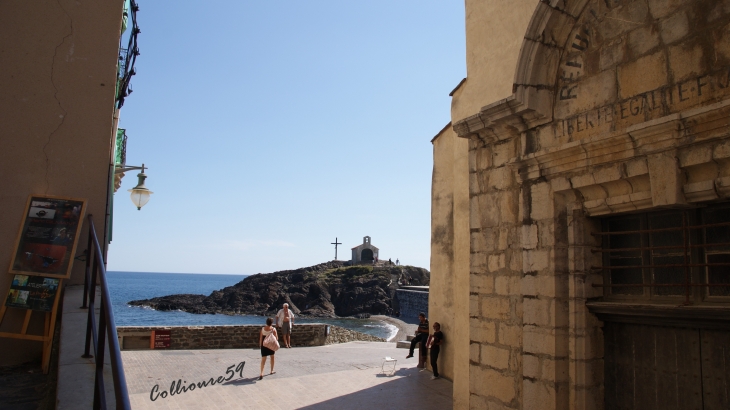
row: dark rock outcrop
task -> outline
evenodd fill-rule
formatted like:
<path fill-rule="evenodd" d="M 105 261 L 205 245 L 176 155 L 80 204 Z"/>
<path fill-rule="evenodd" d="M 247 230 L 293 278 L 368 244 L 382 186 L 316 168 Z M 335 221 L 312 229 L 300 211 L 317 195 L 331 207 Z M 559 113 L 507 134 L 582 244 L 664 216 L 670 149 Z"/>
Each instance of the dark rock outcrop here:
<path fill-rule="evenodd" d="M 393 298 L 400 285 L 429 285 L 430 273 L 423 268 L 387 265 L 373 266 L 348 266 L 348 262 L 332 261 L 309 267 L 249 276 L 237 284 L 214 292 L 208 296 L 187 294 L 173 295 L 129 302 L 130 305 L 145 306 L 164 311 L 177 310 L 202 314 L 208 313 L 266 315 L 275 314 L 287 302 L 294 313 L 304 317 L 340 317 L 376 314 L 390 315 L 397 311 Z"/>

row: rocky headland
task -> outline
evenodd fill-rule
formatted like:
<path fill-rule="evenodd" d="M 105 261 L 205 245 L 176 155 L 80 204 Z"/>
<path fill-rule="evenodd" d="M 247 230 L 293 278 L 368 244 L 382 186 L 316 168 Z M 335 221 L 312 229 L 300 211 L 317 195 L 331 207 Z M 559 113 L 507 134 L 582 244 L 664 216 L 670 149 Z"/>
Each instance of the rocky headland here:
<path fill-rule="evenodd" d="M 430 275 L 426 269 L 410 266 L 379 265 L 350 265 L 342 261 L 332 261 L 309 267 L 250 276 L 235 285 L 213 292 L 209 295 L 181 294 L 142 300 L 129 301 L 130 305 L 149 307 L 161 311 L 177 310 L 200 314 L 224 314 L 273 315 L 287 302 L 293 312 L 302 317 L 317 317 L 328 318 L 353 316 L 364 317 L 371 315 L 393 315 L 398 309 L 395 291 L 403 285 L 429 285 Z"/>

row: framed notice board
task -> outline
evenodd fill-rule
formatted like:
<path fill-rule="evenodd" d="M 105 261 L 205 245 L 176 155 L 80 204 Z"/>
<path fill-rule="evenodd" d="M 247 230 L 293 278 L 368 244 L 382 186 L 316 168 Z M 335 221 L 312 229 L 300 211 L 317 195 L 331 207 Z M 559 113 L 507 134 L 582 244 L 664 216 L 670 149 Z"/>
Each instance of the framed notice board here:
<path fill-rule="evenodd" d="M 25 275 L 61 278 L 69 278 L 80 233 L 80 228 L 86 209 L 86 201 L 82 199 L 31 195 L 27 202 L 18 234 L 9 273 Z"/>

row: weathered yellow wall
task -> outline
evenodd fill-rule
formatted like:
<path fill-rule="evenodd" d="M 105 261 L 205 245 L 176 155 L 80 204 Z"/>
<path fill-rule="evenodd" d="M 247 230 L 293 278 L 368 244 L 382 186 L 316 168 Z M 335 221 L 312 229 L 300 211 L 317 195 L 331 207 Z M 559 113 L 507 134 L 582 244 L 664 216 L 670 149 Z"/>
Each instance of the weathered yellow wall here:
<path fill-rule="evenodd" d="M 431 278 L 429 300 L 430 322 L 440 322 L 446 339 L 439 357 L 439 372 L 445 377 L 454 381 L 454 400 L 455 408 L 468 407 L 469 367 L 458 363 L 469 363 L 469 314 L 468 309 L 469 287 L 469 237 L 468 214 L 469 210 L 468 189 L 468 140 L 457 137 L 449 124 L 433 140 L 434 165 L 432 181 L 432 203 Z"/>
<path fill-rule="evenodd" d="M 453 136 L 447 130 L 440 133 L 433 141 L 433 161 L 431 217 L 431 259 L 430 263 L 431 279 L 429 289 L 429 301 L 430 323 L 439 322 L 449 342 L 448 347 L 445 343 L 440 354 L 440 372 L 445 377 L 453 380 L 454 372 L 454 342 L 457 337 L 454 333 L 456 328 L 454 303 L 452 295 L 454 290 L 453 243 L 453 193 L 452 189 L 453 173 Z"/>
<path fill-rule="evenodd" d="M 457 137 L 450 125 L 434 139 L 434 170 L 432 194 L 432 214 L 431 285 L 429 307 L 432 321 L 439 321 L 438 315 L 450 319 L 451 325 L 446 335 L 449 341 L 443 348 L 444 375 L 453 379 L 454 409 L 466 409 L 470 408 L 470 322 L 469 303 L 470 281 L 470 232 L 468 139 Z M 512 95 L 514 75 L 524 35 L 538 0 L 505 1 L 501 0 L 466 0 L 466 44 L 467 78 L 453 94 L 451 112 L 452 124 L 478 113 L 482 107 Z M 440 282 L 444 282 L 444 290 L 438 289 Z"/>
<path fill-rule="evenodd" d="M 453 134 L 454 144 L 453 154 L 454 158 L 453 201 L 454 217 L 454 294 L 455 323 L 458 329 L 455 335 L 458 340 L 454 340 L 454 363 L 467 363 L 469 359 L 469 301 L 470 281 L 469 277 L 470 263 L 469 195 L 468 154 L 468 141 Z M 455 408 L 468 407 L 469 387 L 468 383 L 470 376 L 468 367 L 455 365 L 454 383 L 454 400 Z"/>
<path fill-rule="evenodd" d="M 451 118 L 453 124 L 467 117 L 478 113 L 482 107 L 512 95 L 514 75 L 520 50 L 527 27 L 539 0 L 466 0 L 466 52 L 467 74 L 466 80 L 453 95 Z"/>
<path fill-rule="evenodd" d="M 30 194 L 44 194 L 88 199 L 87 213 L 94 214 L 97 230 L 101 235 L 104 231 L 116 73 L 123 1 L 78 2 L 68 0 L 50 1 L 7 0 L 0 2 L 0 119 L 0 243 L 0 266 L 6 272 L 0 282 L 0 294 L 4 300 L 10 284 L 10 276 L 7 272 L 25 204 Z M 20 363 L 39 357 L 41 343 L 0 338 L 0 352 L 14 352 L 0 355 L 0 364 Z M 1 329 L 7 331 L 18 328 L 21 311 L 12 309 L 8 313 Z M 70 282 L 83 283 L 83 264 L 77 262 Z M 43 322 L 41 314 L 35 314 L 30 329 L 40 332 Z M 82 231 L 80 247 L 85 245 L 86 233 Z"/>

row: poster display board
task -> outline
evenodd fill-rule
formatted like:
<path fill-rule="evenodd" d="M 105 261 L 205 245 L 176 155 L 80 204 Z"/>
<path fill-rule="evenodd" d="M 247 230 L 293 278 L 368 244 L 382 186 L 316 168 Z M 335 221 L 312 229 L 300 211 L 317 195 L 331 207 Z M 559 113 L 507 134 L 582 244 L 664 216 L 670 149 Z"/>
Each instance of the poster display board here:
<path fill-rule="evenodd" d="M 0 338 L 8 338 L 43 342 L 42 365 L 43 372 L 47 374 L 50 368 L 50 357 L 60 296 L 58 295 L 63 284 L 63 278 L 46 277 L 16 274 L 11 278 L 10 289 L 6 297 L 4 304 L 0 304 L 0 324 L 3 324 L 6 312 L 10 309 L 21 309 L 26 312 L 20 329 L 13 329 L 13 326 L 6 327 L 6 331 L 0 331 Z M 28 333 L 32 314 L 43 314 L 45 323 L 42 334 Z"/>
<path fill-rule="evenodd" d="M 60 197 L 31 195 L 27 201 L 10 268 L 10 273 L 63 278 L 69 278 L 72 266 L 72 261 L 78 241 L 81 223 L 85 212 L 86 200 Z"/>
<path fill-rule="evenodd" d="M 60 279 L 47 277 L 22 275 L 16 274 L 13 278 L 10 289 L 6 298 L 5 306 L 9 307 L 49 312 L 52 311 L 59 285 Z"/>

